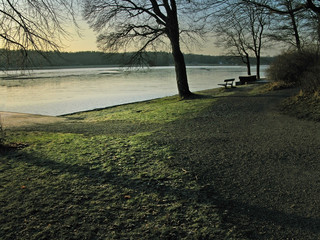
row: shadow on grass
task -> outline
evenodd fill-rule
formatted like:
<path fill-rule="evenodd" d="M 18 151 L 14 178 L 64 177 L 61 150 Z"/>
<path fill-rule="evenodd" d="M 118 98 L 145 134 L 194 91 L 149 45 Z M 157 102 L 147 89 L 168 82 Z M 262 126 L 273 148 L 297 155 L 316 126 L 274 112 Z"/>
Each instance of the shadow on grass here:
<path fill-rule="evenodd" d="M 119 136 L 123 135 L 124 136 L 128 136 L 137 134 L 143 132 L 149 131 L 158 128 L 159 124 L 155 124 L 149 123 L 143 124 L 145 123 L 134 124 L 131 122 L 123 120 L 106 120 L 108 121 L 94 122 L 83 122 L 79 121 L 65 122 L 57 124 L 45 124 L 33 125 L 24 127 L 20 127 L 17 131 L 37 131 L 67 133 L 72 133 L 88 135 L 113 135 L 115 134 Z"/>
<path fill-rule="evenodd" d="M 7 166 L 19 163 L 26 168 L 40 173 L 42 181 L 45 176 L 46 181 L 51 181 L 52 188 L 48 191 L 42 188 L 42 182 L 36 182 L 27 184 L 25 191 L 30 195 L 23 194 L 23 204 L 28 205 L 33 205 L 34 210 L 21 209 L 14 213 L 14 217 L 9 217 L 3 212 L 0 222 L 7 220 L 16 226 L 9 238 L 3 239 L 11 239 L 19 233 L 18 229 L 24 229 L 17 223 L 16 218 L 35 219 L 34 225 L 29 223 L 29 229 L 21 230 L 26 234 L 38 234 L 36 229 L 44 228 L 47 226 L 34 226 L 44 222 L 48 224 L 51 215 L 59 219 L 60 227 L 56 228 L 56 232 L 46 233 L 38 239 L 47 239 L 63 232 L 69 231 L 69 236 L 74 236 L 74 233 L 81 234 L 82 225 L 90 225 L 82 231 L 88 231 L 92 228 L 97 228 L 90 239 L 98 239 L 106 237 L 128 239 L 130 235 L 137 239 L 152 239 L 160 237 L 164 239 L 177 239 L 192 233 L 199 235 L 195 239 L 204 237 L 214 233 L 224 239 L 226 232 L 222 227 L 218 227 L 219 233 L 215 233 L 217 227 L 213 226 L 207 231 L 203 233 L 197 233 L 197 229 L 213 224 L 219 224 L 220 218 L 217 197 L 209 196 L 205 191 L 188 188 L 187 179 L 175 179 L 171 176 L 159 178 L 144 175 L 139 178 L 131 169 L 128 174 L 117 170 L 106 170 L 101 165 L 89 164 L 80 165 L 56 161 L 40 155 L 12 149 L 5 154 L 2 163 Z M 79 222 L 73 227 L 64 222 L 70 221 L 70 215 Z M 82 212 L 65 212 L 71 206 L 78 206 L 70 209 L 78 209 Z M 91 207 L 99 202 L 99 207 L 95 210 L 85 209 Z M 29 179 L 38 178 L 37 174 L 27 174 Z M 9 232 L 4 232 L 0 229 L 1 236 L 9 236 Z M 15 201 L 21 202 L 21 196 L 14 196 Z M 39 185 L 34 191 L 31 185 Z M 28 216 L 24 211 L 30 212 L 33 216 Z M 46 199 L 57 199 L 47 203 Z M 56 180 L 61 178 L 66 180 L 62 182 Z M 0 203 L 5 203 L 6 199 L 1 199 Z M 35 205 L 34 200 L 40 198 Z M 38 209 L 46 206 L 46 210 Z M 80 188 L 80 193 L 74 190 Z M 107 235 L 114 231 L 114 235 Z M 203 218 L 211 220 L 198 220 Z M 40 213 L 45 211 L 46 215 Z M 43 195 L 47 197 L 42 199 Z"/>
<path fill-rule="evenodd" d="M 119 171 L 107 171 L 102 168 L 98 169 L 94 168 L 95 164 L 90 164 L 90 163 L 82 165 L 76 164 L 70 164 L 49 159 L 45 157 L 41 157 L 26 153 L 16 149 L 11 149 L 2 154 L 12 161 L 25 163 L 36 167 L 46 169 L 50 172 L 54 172 L 54 175 L 60 175 L 67 174 L 76 176 L 82 179 L 89 179 L 90 184 L 110 184 L 120 187 L 118 189 L 129 188 L 146 193 L 169 193 L 170 195 L 174 195 L 180 199 L 187 199 L 191 196 L 198 196 L 199 199 L 205 199 L 197 195 L 200 193 L 189 189 L 181 189 L 170 186 L 166 186 L 163 181 L 169 180 L 165 178 L 155 179 L 145 176 L 140 179 L 133 179 L 134 176 L 126 175 Z"/>
<path fill-rule="evenodd" d="M 233 227 L 228 224 L 237 225 L 240 233 L 245 237 L 255 239 L 261 237 L 256 231 L 257 225 L 251 226 L 251 221 L 260 224 L 262 229 L 265 222 L 271 222 L 276 225 L 297 230 L 307 231 L 314 234 L 320 234 L 320 219 L 316 218 L 300 216 L 294 213 L 290 214 L 258 206 L 249 205 L 246 203 L 238 201 L 231 201 L 223 198 L 216 192 L 213 185 L 204 185 L 201 183 L 203 187 L 197 190 L 193 190 L 189 188 L 175 187 L 169 185 L 165 183 L 167 179 L 154 179 L 147 177 L 140 179 L 133 179 L 132 177 L 119 172 L 108 172 L 87 166 L 73 165 L 62 162 L 58 162 L 48 159 L 30 154 L 23 153 L 17 150 L 12 150 L 6 153 L 11 160 L 28 164 L 39 168 L 43 168 L 55 173 L 55 176 L 67 174 L 77 176 L 80 180 L 84 179 L 92 186 L 107 184 L 112 184 L 119 192 L 123 189 L 131 189 L 134 193 L 139 195 L 144 194 L 156 194 L 159 196 L 170 196 L 172 202 L 177 201 L 182 201 L 186 204 L 198 209 L 203 204 L 209 207 L 219 206 L 213 211 L 218 211 L 221 216 L 224 216 L 225 229 Z M 163 205 L 162 216 L 169 214 Z M 185 214 L 184 209 L 179 209 L 181 215 Z M 223 214 L 226 210 L 230 210 L 229 214 Z M 243 217 L 250 220 L 243 222 Z M 177 233 L 176 238 L 182 233 Z M 118 201 L 126 200 L 123 198 Z M 185 160 L 190 161 L 190 159 L 183 159 Z M 273 237 L 271 235 L 266 237 Z"/>
<path fill-rule="evenodd" d="M 229 215 L 227 215 L 225 221 L 237 226 L 240 231 L 250 239 L 259 239 L 263 236 L 264 239 L 292 239 L 296 238 L 301 239 L 297 237 L 297 233 L 305 239 L 316 239 L 320 233 L 320 218 L 308 217 L 298 215 L 293 213 L 291 214 L 259 206 L 250 205 L 244 202 L 225 200 L 226 208 L 230 210 Z M 281 232 L 287 227 L 288 229 L 285 234 L 289 234 L 284 236 Z M 274 226 L 278 226 L 275 230 Z"/>

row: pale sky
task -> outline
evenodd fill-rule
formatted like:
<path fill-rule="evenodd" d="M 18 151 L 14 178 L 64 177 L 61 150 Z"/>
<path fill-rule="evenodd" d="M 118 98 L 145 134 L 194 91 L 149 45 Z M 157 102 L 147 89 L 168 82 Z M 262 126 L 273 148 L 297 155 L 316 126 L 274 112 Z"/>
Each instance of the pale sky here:
<path fill-rule="evenodd" d="M 80 27 L 79 31 L 81 35 L 77 34 L 77 31 L 73 28 L 67 30 L 70 34 L 68 39 L 63 42 L 65 46 L 62 51 L 72 52 L 85 51 L 100 51 L 97 47 L 96 40 L 96 33 L 91 29 L 89 27 L 87 23 L 83 21 L 79 22 Z M 209 55 L 220 55 L 224 52 L 216 48 L 213 40 L 208 40 L 204 43 L 207 45 L 194 47 L 194 46 L 187 50 L 185 49 L 182 51 L 185 53 L 189 53 Z"/>
<path fill-rule="evenodd" d="M 80 21 L 79 23 L 81 27 L 80 32 L 81 36 L 79 36 L 74 28 L 68 30 L 70 33 L 69 39 L 64 42 L 65 46 L 62 51 L 72 52 L 87 51 L 100 51 L 97 47 L 96 40 L 96 34 L 93 30 L 89 28 L 88 24 L 84 21 Z M 208 38 L 203 44 L 203 46 L 193 46 L 189 49 L 182 49 L 183 53 L 188 53 L 208 55 L 227 55 L 227 49 L 219 49 L 215 46 L 213 38 Z M 275 48 L 273 49 L 269 49 L 262 55 L 269 56 L 277 55 L 281 52 Z"/>
<path fill-rule="evenodd" d="M 94 32 L 94 31 L 89 28 L 88 24 L 83 21 L 80 21 L 80 27 L 79 32 L 81 36 L 79 36 L 79 35 L 75 29 L 75 27 L 72 27 L 72 29 L 67 29 L 67 30 L 70 34 L 69 38 L 64 41 L 65 48 L 64 46 L 63 51 L 73 52 L 86 51 L 98 51 L 98 50 L 96 42 L 96 36 Z"/>

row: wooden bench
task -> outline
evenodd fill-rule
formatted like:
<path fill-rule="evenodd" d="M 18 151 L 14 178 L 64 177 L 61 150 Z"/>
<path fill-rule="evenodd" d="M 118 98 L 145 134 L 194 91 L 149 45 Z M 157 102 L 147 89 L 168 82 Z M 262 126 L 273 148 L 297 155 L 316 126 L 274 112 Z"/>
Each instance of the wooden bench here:
<path fill-rule="evenodd" d="M 256 75 L 249 75 L 247 76 L 239 76 L 239 78 L 241 85 L 245 85 L 244 84 L 253 82 L 257 80 Z"/>
<path fill-rule="evenodd" d="M 218 85 L 224 86 L 226 89 L 228 85 L 230 85 L 232 89 L 233 85 L 234 80 L 235 81 L 234 77 L 233 79 L 225 79 L 224 82 L 225 83 L 219 84 Z"/>

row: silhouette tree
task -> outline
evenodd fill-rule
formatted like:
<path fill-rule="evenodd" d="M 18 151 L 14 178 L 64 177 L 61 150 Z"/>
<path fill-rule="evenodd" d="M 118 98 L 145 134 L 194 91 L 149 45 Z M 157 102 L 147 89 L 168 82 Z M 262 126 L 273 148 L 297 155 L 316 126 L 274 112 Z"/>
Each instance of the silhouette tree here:
<path fill-rule="evenodd" d="M 271 14 L 275 14 L 273 27 L 275 31 L 270 35 L 271 39 L 279 41 L 286 42 L 295 47 L 298 51 L 302 51 L 303 45 L 306 43 L 310 43 L 315 41 L 320 42 L 320 0 L 266 0 L 262 1 L 256 0 L 242 0 L 242 2 L 255 6 L 262 7 L 269 11 Z"/>
<path fill-rule="evenodd" d="M 225 48 L 231 56 L 235 56 L 240 57 L 242 62 L 247 66 L 247 75 L 251 75 L 250 51 L 251 50 L 247 47 L 247 43 L 248 39 L 244 24 L 238 21 L 237 15 L 233 12 L 228 10 L 221 12 L 218 16 L 218 21 L 216 21 L 216 26 L 215 24 L 214 29 L 216 36 L 215 42 L 217 46 Z"/>
<path fill-rule="evenodd" d="M 222 45 L 230 51 L 234 56 L 240 56 L 242 60 L 247 66 L 247 71 L 248 75 L 251 75 L 250 64 L 250 53 L 254 55 L 256 59 L 256 73 L 258 80 L 260 77 L 261 50 L 264 42 L 264 33 L 270 22 L 269 17 L 264 8 L 248 4 L 240 4 L 239 1 L 231 1 L 215 16 L 217 17 L 215 30 L 217 37 L 218 45 Z"/>
<path fill-rule="evenodd" d="M 183 54 L 181 50 L 181 42 L 187 41 L 185 37 L 194 38 L 204 32 L 204 27 L 205 21 L 197 21 L 203 15 L 196 14 L 203 10 L 203 5 L 199 4 L 199 1 L 191 1 L 183 0 L 179 1 L 173 0 L 163 0 L 159 1 L 153 0 L 111 0 L 107 1 L 91 0 L 86 0 L 84 7 L 84 16 L 94 30 L 99 33 L 97 40 L 99 47 L 105 51 L 115 52 L 119 51 L 134 50 L 138 53 L 142 53 L 148 49 L 163 48 L 169 44 L 174 59 L 177 85 L 180 97 L 184 98 L 188 97 L 192 94 L 189 89 L 185 62 Z"/>
<path fill-rule="evenodd" d="M 272 11 L 280 13 L 286 13 L 295 12 L 299 11 L 303 9 L 309 9 L 316 13 L 320 13 L 320 1 L 318 0 L 301 0 L 297 1 L 297 3 L 294 8 L 283 10 L 284 9 L 279 9 L 273 5 L 275 1 L 271 0 L 260 2 L 262 1 L 248 0 L 242 0 L 243 2 L 252 3 L 258 6 L 262 6 L 267 8 Z"/>

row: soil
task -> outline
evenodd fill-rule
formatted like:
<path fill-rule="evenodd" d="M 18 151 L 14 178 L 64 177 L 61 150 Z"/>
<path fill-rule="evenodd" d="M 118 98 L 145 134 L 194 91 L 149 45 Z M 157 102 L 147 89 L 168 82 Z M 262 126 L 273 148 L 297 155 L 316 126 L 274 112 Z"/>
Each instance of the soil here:
<path fill-rule="evenodd" d="M 168 124 L 158 133 L 158 137 L 154 141 L 161 141 L 174 146 L 177 156 L 176 164 L 191 172 L 197 180 L 203 184 L 208 198 L 219 200 L 221 209 L 225 209 L 224 223 L 227 228 L 234 227 L 239 236 L 250 239 L 320 239 L 320 123 L 302 119 L 282 114 L 280 110 L 281 102 L 288 97 L 293 95 L 295 90 L 282 90 L 254 96 L 249 94 L 250 88 L 237 88 L 230 91 L 236 91 L 235 95 L 221 98 L 211 106 L 197 116 Z"/>

